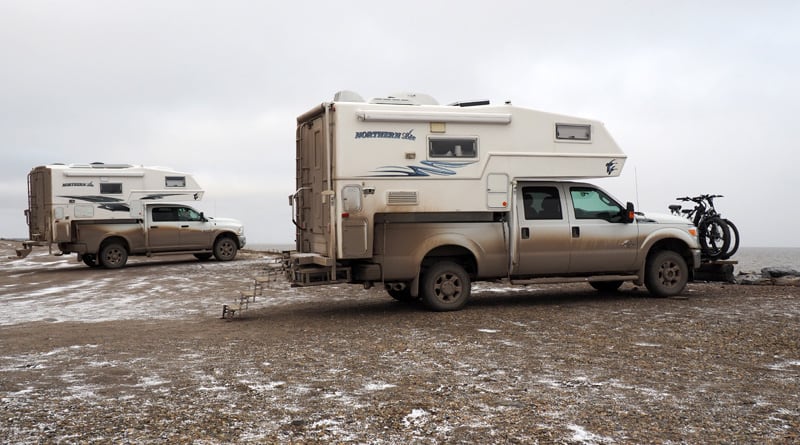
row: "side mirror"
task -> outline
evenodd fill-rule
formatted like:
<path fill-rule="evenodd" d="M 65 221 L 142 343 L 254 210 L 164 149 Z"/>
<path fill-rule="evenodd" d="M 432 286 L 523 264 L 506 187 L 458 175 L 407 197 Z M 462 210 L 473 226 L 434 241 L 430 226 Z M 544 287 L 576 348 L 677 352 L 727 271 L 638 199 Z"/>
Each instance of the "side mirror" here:
<path fill-rule="evenodd" d="M 632 223 L 635 219 L 635 213 L 634 206 L 632 202 L 627 202 L 625 211 L 625 215 L 623 215 L 623 219 L 625 223 Z"/>

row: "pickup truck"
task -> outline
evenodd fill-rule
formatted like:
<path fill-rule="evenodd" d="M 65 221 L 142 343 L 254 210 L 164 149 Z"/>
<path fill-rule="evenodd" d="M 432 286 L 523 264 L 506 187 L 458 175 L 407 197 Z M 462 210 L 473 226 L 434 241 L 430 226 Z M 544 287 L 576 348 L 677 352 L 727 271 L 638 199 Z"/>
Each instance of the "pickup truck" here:
<path fill-rule="evenodd" d="M 102 266 L 111 269 L 123 267 L 130 255 L 143 255 L 147 256 L 182 253 L 192 254 L 200 260 L 207 260 L 213 256 L 220 261 L 228 261 L 234 259 L 237 253 L 246 243 L 243 226 L 239 221 L 232 219 L 206 217 L 203 213 L 189 206 L 181 204 L 154 203 L 145 205 L 145 219 L 72 220 L 69 231 L 71 240 L 67 242 L 59 242 L 58 246 L 62 254 L 76 253 L 79 260 L 92 267 Z"/>

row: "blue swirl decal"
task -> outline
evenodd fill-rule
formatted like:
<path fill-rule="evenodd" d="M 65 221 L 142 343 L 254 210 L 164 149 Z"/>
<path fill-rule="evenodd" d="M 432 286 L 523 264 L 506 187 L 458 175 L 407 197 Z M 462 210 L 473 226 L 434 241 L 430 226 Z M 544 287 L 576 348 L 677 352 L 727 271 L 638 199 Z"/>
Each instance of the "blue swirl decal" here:
<path fill-rule="evenodd" d="M 435 161 L 423 160 L 420 165 L 398 166 L 382 166 L 375 170 L 376 174 L 369 176 L 376 177 L 416 177 L 439 176 L 450 176 L 458 173 L 454 170 L 475 163 L 476 161 L 461 162 L 445 161 Z"/>

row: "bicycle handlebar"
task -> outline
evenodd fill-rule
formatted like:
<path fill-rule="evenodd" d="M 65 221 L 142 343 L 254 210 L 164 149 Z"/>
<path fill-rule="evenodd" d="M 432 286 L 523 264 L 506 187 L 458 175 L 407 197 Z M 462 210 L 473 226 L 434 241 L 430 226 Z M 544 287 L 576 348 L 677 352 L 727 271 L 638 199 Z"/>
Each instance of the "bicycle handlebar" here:
<path fill-rule="evenodd" d="M 716 198 L 721 197 L 725 197 L 722 195 L 717 195 L 703 194 L 705 195 L 701 195 L 693 197 L 687 197 L 689 196 L 675 198 L 676 200 L 681 201 L 689 201 L 700 202 L 704 200 Z"/>

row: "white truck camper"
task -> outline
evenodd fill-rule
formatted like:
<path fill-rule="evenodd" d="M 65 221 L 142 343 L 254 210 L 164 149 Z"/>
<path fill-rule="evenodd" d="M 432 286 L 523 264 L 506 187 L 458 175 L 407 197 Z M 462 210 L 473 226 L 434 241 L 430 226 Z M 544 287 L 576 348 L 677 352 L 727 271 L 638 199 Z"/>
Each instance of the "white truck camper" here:
<path fill-rule="evenodd" d="M 696 228 L 678 216 L 636 214 L 631 203 L 624 204 L 594 185 L 574 180 L 619 176 L 627 158 L 601 122 L 518 107 L 509 104 L 491 105 L 486 101 L 440 105 L 428 95 L 402 94 L 365 101 L 355 93 L 344 91 L 296 118 L 296 192 L 289 197 L 296 231 L 296 251 L 286 254 L 292 285 L 303 286 L 343 282 L 384 285 L 390 296 L 402 301 L 420 299 L 433 310 L 458 310 L 467 302 L 473 280 L 507 280 L 514 284 L 587 282 L 600 291 L 616 290 L 625 281 L 644 284 L 655 297 L 679 294 L 701 262 Z"/>
<path fill-rule="evenodd" d="M 116 164 L 93 163 L 89 164 L 56 164 L 34 167 L 28 175 L 28 208 L 25 212 L 30 237 L 17 252 L 18 257 L 26 257 L 34 246 L 48 246 L 52 254 L 54 243 L 58 248 L 56 255 L 76 253 L 79 260 L 90 266 L 116 268 L 124 266 L 129 255 L 146 255 L 192 253 L 199 259 L 209 259 L 212 255 L 221 260 L 232 260 L 246 241 L 242 224 L 235 220 L 209 217 L 182 202 L 200 201 L 204 193 L 192 175 L 161 167 L 150 167 Z"/>

